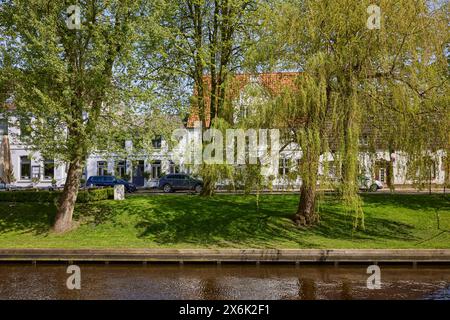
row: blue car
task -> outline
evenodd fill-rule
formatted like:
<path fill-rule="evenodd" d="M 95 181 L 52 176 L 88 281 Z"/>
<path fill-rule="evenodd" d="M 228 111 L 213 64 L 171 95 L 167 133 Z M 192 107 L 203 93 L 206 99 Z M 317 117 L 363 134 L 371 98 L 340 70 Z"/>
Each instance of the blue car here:
<path fill-rule="evenodd" d="M 88 187 L 113 187 L 116 185 L 124 185 L 125 189 L 125 191 L 129 193 L 134 192 L 138 189 L 136 187 L 134 184 L 122 179 L 114 177 L 115 176 L 90 176 L 86 183 L 87 188 Z"/>
<path fill-rule="evenodd" d="M 162 190 L 166 193 L 175 192 L 173 191 L 181 190 L 194 191 L 198 193 L 202 192 L 203 185 L 203 181 L 193 178 L 186 174 L 169 174 L 159 179 L 158 188 Z"/>

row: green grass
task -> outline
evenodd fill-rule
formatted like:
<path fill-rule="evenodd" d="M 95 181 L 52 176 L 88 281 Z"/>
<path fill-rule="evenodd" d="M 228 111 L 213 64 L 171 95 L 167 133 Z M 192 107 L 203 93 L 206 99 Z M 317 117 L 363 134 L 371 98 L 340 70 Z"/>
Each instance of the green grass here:
<path fill-rule="evenodd" d="M 49 230 L 55 214 L 55 206 L 26 203 L 0 203 L 0 248 L 224 248 L 416 248 L 450 248 L 450 197 L 439 195 L 402 195 L 376 194 L 363 196 L 366 228 L 363 232 L 352 232 L 352 219 L 334 197 L 326 197 L 320 204 L 321 224 L 311 229 L 296 228 L 290 219 L 297 206 L 298 198 L 294 195 L 262 195 L 258 212 L 255 196 L 218 195 L 212 198 L 203 198 L 191 195 L 131 196 L 125 202 L 104 201 L 88 204 L 77 204 L 75 218 L 79 225 L 77 229 L 63 235 L 52 234 Z M 440 231 L 437 227 L 436 213 L 440 214 Z"/>

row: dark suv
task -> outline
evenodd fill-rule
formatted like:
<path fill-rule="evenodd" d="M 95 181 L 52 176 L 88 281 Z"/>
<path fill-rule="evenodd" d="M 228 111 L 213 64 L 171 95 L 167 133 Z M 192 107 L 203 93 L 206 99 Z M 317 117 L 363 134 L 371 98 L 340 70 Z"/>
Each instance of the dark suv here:
<path fill-rule="evenodd" d="M 202 191 L 203 186 L 203 182 L 201 180 L 195 179 L 186 174 L 169 174 L 159 179 L 158 188 L 162 190 L 167 193 L 173 192 L 179 190 L 192 190 L 198 193 Z"/>
<path fill-rule="evenodd" d="M 112 187 L 116 185 L 124 185 L 125 189 L 125 191 L 131 193 L 131 192 L 135 192 L 137 188 L 134 184 L 128 182 L 128 181 L 112 176 L 90 176 L 86 183 L 87 188 L 88 187 L 94 187 L 92 186 L 100 187 Z"/>

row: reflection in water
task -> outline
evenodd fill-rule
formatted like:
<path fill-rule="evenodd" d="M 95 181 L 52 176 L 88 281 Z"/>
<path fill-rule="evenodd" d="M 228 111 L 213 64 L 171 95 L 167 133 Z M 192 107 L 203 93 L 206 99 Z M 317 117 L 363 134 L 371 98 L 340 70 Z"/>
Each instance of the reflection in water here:
<path fill-rule="evenodd" d="M 343 300 L 348 300 L 352 299 L 352 295 L 351 292 L 352 292 L 350 284 L 347 282 L 342 282 L 341 287 L 341 297 L 339 297 Z"/>
<path fill-rule="evenodd" d="M 301 277 L 298 281 L 299 288 L 299 292 L 298 297 L 303 300 L 315 300 L 316 298 L 316 288 L 315 281 L 312 279 L 301 279 Z"/>
<path fill-rule="evenodd" d="M 441 300 L 450 300 L 450 285 L 447 285 L 446 287 L 433 293 L 433 294 L 428 297 L 428 299 Z"/>
<path fill-rule="evenodd" d="M 310 300 L 321 299 L 450 299 L 450 267 L 420 267 L 416 269 L 405 267 L 381 266 L 382 290 L 370 290 L 366 288 L 367 275 L 365 266 L 343 266 L 338 268 L 326 266 L 302 266 L 298 268 L 288 265 L 262 265 L 258 267 L 250 265 L 225 265 L 218 267 L 211 265 L 185 265 L 181 267 L 174 265 L 85 265 L 81 264 L 81 290 L 68 290 L 65 285 L 68 276 L 65 265 L 0 265 L 0 299 L 306 299 Z"/>

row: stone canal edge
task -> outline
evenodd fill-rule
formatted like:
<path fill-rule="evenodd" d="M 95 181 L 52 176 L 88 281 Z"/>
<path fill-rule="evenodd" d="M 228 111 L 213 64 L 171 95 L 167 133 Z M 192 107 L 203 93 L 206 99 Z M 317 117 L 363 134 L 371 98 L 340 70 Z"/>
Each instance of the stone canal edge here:
<path fill-rule="evenodd" d="M 118 262 L 125 263 L 140 262 L 144 263 L 159 262 L 197 263 L 201 262 L 218 263 L 226 262 L 235 263 L 312 263 L 320 264 L 325 263 L 411 263 L 439 263 L 450 264 L 450 249 L 0 249 L 0 262 L 70 262 L 96 262 L 101 263 Z"/>

